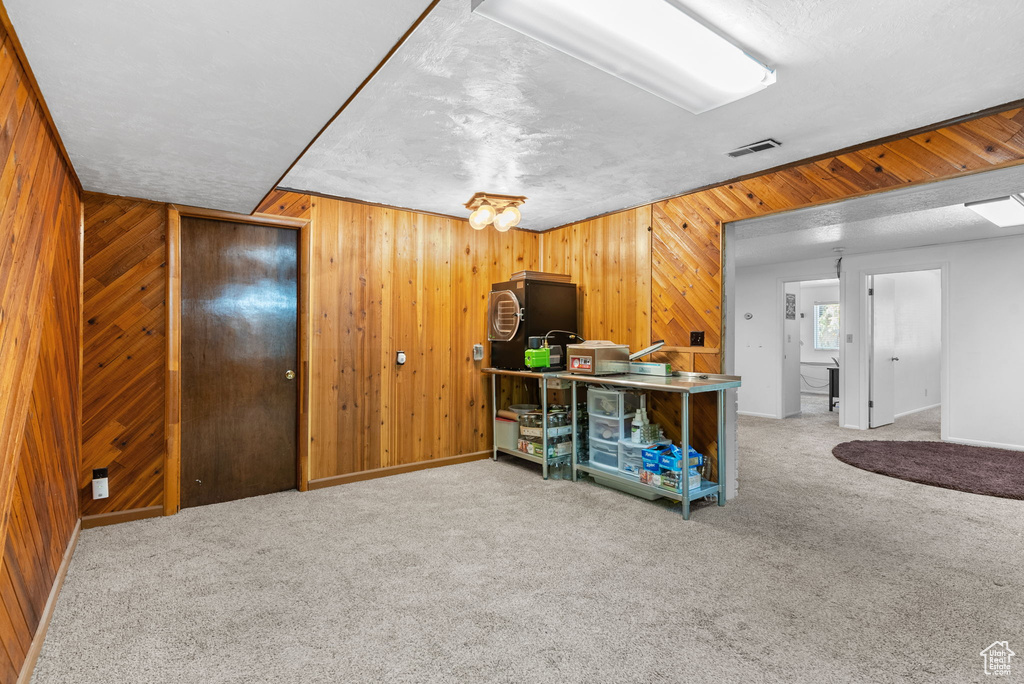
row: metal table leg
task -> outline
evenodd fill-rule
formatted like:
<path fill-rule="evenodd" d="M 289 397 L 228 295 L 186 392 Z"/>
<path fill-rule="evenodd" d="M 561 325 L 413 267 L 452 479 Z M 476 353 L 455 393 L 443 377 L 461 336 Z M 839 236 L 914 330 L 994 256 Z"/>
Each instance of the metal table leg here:
<path fill-rule="evenodd" d="M 717 474 L 718 486 L 717 502 L 719 506 L 725 506 L 726 468 L 726 460 L 725 453 L 726 449 L 725 408 L 725 390 L 717 390 L 718 410 L 717 414 L 718 422 Z"/>
<path fill-rule="evenodd" d="M 578 480 L 577 470 L 578 454 L 578 413 L 577 390 L 577 382 L 571 381 L 571 423 L 573 427 L 572 434 L 571 480 L 574 482 Z"/>
<path fill-rule="evenodd" d="M 680 475 L 682 494 L 681 500 L 682 514 L 684 520 L 689 520 L 690 514 L 689 481 L 689 462 L 688 449 L 690 441 L 689 418 L 689 393 L 684 391 L 681 395 L 681 445 L 683 454 L 682 471 Z"/>
<path fill-rule="evenodd" d="M 543 377 L 539 380 L 541 388 L 542 434 L 542 475 L 544 480 L 548 480 L 548 464 L 549 458 L 548 453 L 547 420 L 547 379 Z"/>
<path fill-rule="evenodd" d="M 492 460 L 496 461 L 498 457 L 498 453 L 496 429 L 497 411 L 498 411 L 497 402 L 497 374 L 491 374 L 492 404 Z"/>

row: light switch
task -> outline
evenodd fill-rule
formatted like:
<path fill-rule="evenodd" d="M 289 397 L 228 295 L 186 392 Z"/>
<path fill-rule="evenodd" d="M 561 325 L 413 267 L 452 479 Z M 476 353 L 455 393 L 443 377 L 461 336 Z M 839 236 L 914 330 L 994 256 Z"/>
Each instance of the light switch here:
<path fill-rule="evenodd" d="M 474 361 L 479 361 L 483 360 L 484 356 L 484 349 L 482 344 L 473 344 L 472 357 Z"/>
<path fill-rule="evenodd" d="M 851 333 L 846 335 L 846 342 L 849 343 L 853 343 L 853 334 Z"/>

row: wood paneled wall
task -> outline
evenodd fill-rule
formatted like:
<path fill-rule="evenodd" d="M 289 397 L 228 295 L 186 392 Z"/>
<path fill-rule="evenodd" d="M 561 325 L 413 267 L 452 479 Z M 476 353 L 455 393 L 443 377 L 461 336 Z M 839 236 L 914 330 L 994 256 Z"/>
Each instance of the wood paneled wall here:
<path fill-rule="evenodd" d="M 539 237 L 522 232 L 473 231 L 465 221 L 316 197 L 311 199 L 311 275 L 310 478 L 315 480 L 488 450 L 490 430 L 489 385 L 480 371 L 487 363 L 472 361 L 472 344 L 486 344 L 485 304 L 491 283 L 505 280 L 513 271 L 536 268 Z M 406 353 L 407 363 L 399 367 L 395 361 L 398 350 Z"/>
<path fill-rule="evenodd" d="M 577 285 L 583 336 L 587 339 L 605 339 L 630 346 L 634 351 L 649 345 L 651 332 L 651 206 L 647 206 L 568 226 L 542 235 L 544 271 L 569 274 Z"/>
<path fill-rule="evenodd" d="M 0 29 L 0 284 L 0 437 L 0 532 L 4 551 L 0 579 L 0 682 L 16 682 L 43 616 L 44 608 L 78 519 L 75 485 L 80 443 L 80 382 L 81 209 L 78 187 L 61 154 L 58 143 L 9 36 Z"/>
<path fill-rule="evenodd" d="M 84 198 L 85 232 L 84 248 L 83 443 L 78 485 L 82 515 L 95 515 L 162 505 L 164 456 L 165 289 L 166 269 L 165 259 L 166 205 L 87 193 Z M 108 468 L 110 498 L 92 500 L 91 477 L 93 468 Z"/>
<path fill-rule="evenodd" d="M 470 356 L 472 342 L 485 342 L 484 312 L 489 285 L 522 268 L 566 272 L 580 285 L 584 336 L 626 342 L 636 349 L 654 339 L 665 339 L 670 348 L 660 357 L 687 371 L 719 372 L 722 328 L 722 224 L 727 222 L 1020 163 L 1024 160 L 1024 114 L 1015 109 L 795 166 L 550 231 L 541 237 L 518 232 L 471 231 L 463 221 L 281 191 L 272 193 L 257 212 L 311 219 L 311 391 L 310 478 L 320 481 L 484 450 L 488 443 L 487 385 Z M 142 479 L 137 494 L 157 487 L 156 460 L 142 446 L 130 440 L 111 462 L 132 469 L 121 477 Z M 696 399 L 693 406 L 694 446 L 713 452 L 715 408 Z M 117 305 L 130 317 L 144 316 L 144 292 L 137 288 Z M 119 362 L 131 377 L 144 377 L 145 359 L 124 352 Z M 93 217 L 104 215 L 104 202 L 125 201 L 107 198 L 90 203 L 88 233 L 98 229 Z M 674 423 L 679 407 L 667 404 L 654 407 L 665 424 Z M 705 348 L 688 348 L 691 330 L 705 331 Z M 148 229 L 122 226 L 141 238 L 158 232 L 152 224 Z M 401 368 L 393 362 L 396 351 L 406 351 L 409 362 Z M 143 505 L 151 499 L 141 496 L 115 505 Z M 140 264 L 150 252 L 140 247 L 133 260 Z"/>
<path fill-rule="evenodd" d="M 466 221 L 280 191 L 271 194 L 256 213 L 310 219 L 310 415 L 309 478 L 316 481 L 486 451 L 490 445 L 489 383 L 479 371 L 487 362 L 472 361 L 472 344 L 486 344 L 485 304 L 491 283 L 505 280 L 513 271 L 539 268 L 539 236 L 523 232 L 472 231 Z M 89 515 L 147 508 L 161 503 L 164 417 L 165 225 L 166 205 L 86 193 L 86 317 L 84 451 L 80 476 L 82 511 Z M 111 497 L 93 503 L 87 488 L 93 467 L 109 468 Z M 398 350 L 406 351 L 407 363 L 399 368 L 394 361 Z"/>

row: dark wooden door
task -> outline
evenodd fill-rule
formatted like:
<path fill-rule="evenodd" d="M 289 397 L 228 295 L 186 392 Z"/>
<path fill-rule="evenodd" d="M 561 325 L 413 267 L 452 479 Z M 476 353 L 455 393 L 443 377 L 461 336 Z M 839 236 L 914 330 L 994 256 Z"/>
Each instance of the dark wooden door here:
<path fill-rule="evenodd" d="M 295 488 L 297 480 L 297 421 L 298 379 L 287 377 L 289 370 L 297 374 L 297 278 L 298 230 L 185 217 L 181 220 L 181 388 L 181 506 L 187 507 L 220 502 Z"/>

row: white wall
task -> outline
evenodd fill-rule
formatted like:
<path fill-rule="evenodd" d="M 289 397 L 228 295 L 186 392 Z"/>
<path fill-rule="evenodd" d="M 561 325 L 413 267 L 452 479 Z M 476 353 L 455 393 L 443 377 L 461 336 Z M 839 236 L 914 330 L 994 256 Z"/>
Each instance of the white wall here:
<path fill-rule="evenodd" d="M 941 270 L 931 270 L 894 274 L 895 288 L 895 310 L 896 322 L 894 355 L 900 359 L 894 364 L 895 386 L 895 413 L 898 417 L 940 404 L 941 328 Z"/>
<path fill-rule="evenodd" d="M 813 308 L 816 303 L 839 302 L 839 284 L 837 280 L 834 285 L 825 285 L 801 287 L 800 294 L 800 312 L 803 316 L 800 321 L 801 359 L 803 363 L 821 364 L 822 363 L 833 364 L 832 358 L 840 356 L 838 351 L 814 350 L 814 323 Z M 801 370 L 801 392 L 828 394 L 828 373 L 827 366 L 817 365 L 802 365 Z"/>
<path fill-rule="evenodd" d="M 1024 449 L 1024 401 L 1020 396 L 1019 382 L 1024 376 L 1024 355 L 1020 351 L 1020 341 L 1024 336 L 1024 235 L 844 257 L 840 284 L 843 304 L 840 391 L 840 425 L 863 429 L 867 428 L 867 320 L 867 274 L 942 268 L 946 287 L 943 327 L 948 341 L 943 350 L 946 366 L 940 389 L 943 399 L 943 437 L 951 441 Z M 735 372 L 743 377 L 743 386 L 738 392 L 739 412 L 777 417 L 781 415 L 781 360 L 782 327 L 777 312 L 783 280 L 828 278 L 835 270 L 835 259 L 822 259 L 737 269 L 735 280 Z M 742 315 L 748 312 L 754 316 L 748 321 Z"/>

